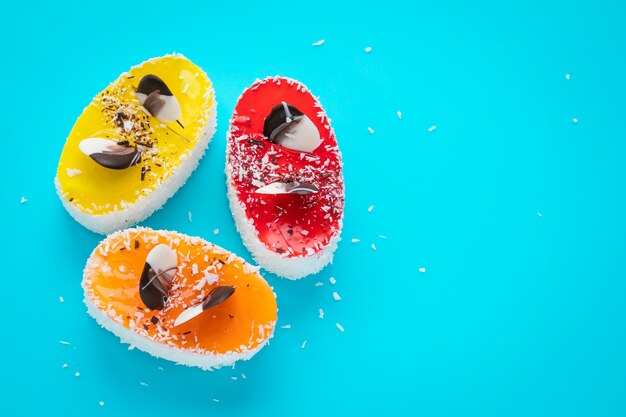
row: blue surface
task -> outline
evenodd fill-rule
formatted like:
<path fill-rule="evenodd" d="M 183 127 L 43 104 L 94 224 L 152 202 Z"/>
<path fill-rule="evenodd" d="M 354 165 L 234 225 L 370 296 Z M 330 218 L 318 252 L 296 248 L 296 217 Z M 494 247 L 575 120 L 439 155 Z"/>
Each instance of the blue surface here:
<path fill-rule="evenodd" d="M 626 7 L 616 1 L 536 1 L 517 4 L 454 2 L 353 4 L 290 2 L 284 5 L 207 3 L 198 9 L 179 3 L 76 5 L 4 3 L 0 27 L 3 133 L 3 157 L 0 199 L 4 221 L 1 248 L 3 271 L 0 415 L 128 416 L 219 415 L 299 416 L 344 415 L 509 416 L 626 416 L 626 221 L 626 120 Z M 202 236 L 251 259 L 236 232 L 226 203 L 223 167 L 227 123 L 239 93 L 256 78 L 278 73 L 302 80 L 318 96 L 330 116 L 344 155 L 347 195 L 344 233 L 334 264 L 317 275 L 293 283 L 265 274 L 279 296 L 279 325 L 292 324 L 289 330 L 278 328 L 270 345 L 251 361 L 210 373 L 176 366 L 121 344 L 86 315 L 79 283 L 85 259 L 100 239 L 67 216 L 54 192 L 53 179 L 64 140 L 85 104 L 119 73 L 150 57 L 180 51 L 205 69 L 214 82 L 219 104 L 219 129 L 197 171 L 172 200 L 143 224 Z M 342 295 L 340 303 L 332 300 L 333 289 Z M 310 45 L 319 39 L 327 40 L 321 48 Z"/>

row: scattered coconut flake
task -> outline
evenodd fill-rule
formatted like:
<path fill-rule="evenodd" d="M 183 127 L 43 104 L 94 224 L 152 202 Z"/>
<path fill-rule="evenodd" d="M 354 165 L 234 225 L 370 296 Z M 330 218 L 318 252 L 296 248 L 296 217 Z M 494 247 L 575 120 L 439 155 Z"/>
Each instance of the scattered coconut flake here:
<path fill-rule="evenodd" d="M 236 381 L 238 378 L 235 376 L 231 376 L 231 380 Z"/>
<path fill-rule="evenodd" d="M 301 349 L 304 349 L 306 345 L 307 341 L 308 340 L 304 340 L 301 346 Z"/>
<path fill-rule="evenodd" d="M 67 368 L 68 366 L 67 362 L 66 364 L 65 362 L 62 366 L 62 368 Z"/>
<path fill-rule="evenodd" d="M 383 235 L 378 235 L 379 238 L 383 239 L 387 239 L 387 236 Z"/>
<path fill-rule="evenodd" d="M 138 383 L 142 386 L 147 387 L 150 385 L 146 383 L 147 382 L 141 381 Z"/>
<path fill-rule="evenodd" d="M 64 303 L 64 299 L 63 296 L 60 296 L 59 298 L 59 302 L 62 303 Z"/>
<path fill-rule="evenodd" d="M 241 377 L 244 379 L 247 379 L 247 376 L 243 373 L 241 373 Z"/>
<path fill-rule="evenodd" d="M 316 282 L 315 285 L 317 287 L 323 286 L 325 284 L 322 282 Z"/>
<path fill-rule="evenodd" d="M 28 200 L 23 196 L 22 195 L 20 202 L 22 204 L 26 203 Z"/>
<path fill-rule="evenodd" d="M 99 404 L 102 408 L 105 404 L 105 402 L 104 401 L 100 401 Z"/>
<path fill-rule="evenodd" d="M 80 376 L 80 372 L 76 371 L 74 375 L 76 376 L 74 377 L 79 377 Z"/>
<path fill-rule="evenodd" d="M 164 368 L 160 366 L 157 368 L 159 371 L 164 371 Z"/>
<path fill-rule="evenodd" d="M 345 330 L 341 324 L 337 323 L 336 322 L 336 326 L 341 332 L 345 332 L 343 331 Z"/>
<path fill-rule="evenodd" d="M 317 41 L 312 44 L 312 46 L 320 46 L 324 44 L 326 40 L 322 39 L 318 41 Z"/>
<path fill-rule="evenodd" d="M 365 48 L 365 52 L 368 53 L 370 53 L 372 51 L 372 47 L 369 47 L 369 46 Z"/>
<path fill-rule="evenodd" d="M 438 128 L 436 127 L 438 126 L 435 125 L 431 126 L 429 129 L 428 127 L 428 132 L 432 132 L 436 130 Z"/>
<path fill-rule="evenodd" d="M 356 238 L 352 238 L 351 241 L 352 243 L 356 243 L 360 242 L 360 239 Z"/>
<path fill-rule="evenodd" d="M 333 292 L 332 296 L 335 301 L 340 301 L 341 299 L 340 295 L 336 292 Z"/>
<path fill-rule="evenodd" d="M 219 403 L 220 401 L 218 399 L 214 398 L 211 400 L 216 403 Z"/>
<path fill-rule="evenodd" d="M 402 113 L 401 111 L 397 111 L 397 117 L 400 119 L 402 119 Z"/>
<path fill-rule="evenodd" d="M 375 245 L 373 242 L 371 245 L 372 250 L 376 251 L 377 250 Z"/>
<path fill-rule="evenodd" d="M 574 124 L 578 124 L 579 121 L 578 118 L 573 118 L 572 121 Z"/>
<path fill-rule="evenodd" d="M 425 267 L 421 267 L 417 270 L 421 273 L 425 273 L 426 272 L 426 268 Z"/>
<path fill-rule="evenodd" d="M 291 328 L 291 324 L 287 324 L 280 327 L 284 329 L 289 329 Z"/>
<path fill-rule="evenodd" d="M 189 222 L 192 222 L 192 213 L 190 210 L 188 213 L 188 218 Z"/>
<path fill-rule="evenodd" d="M 322 319 L 324 318 L 324 313 L 323 309 L 320 308 L 319 311 L 319 318 Z"/>
<path fill-rule="evenodd" d="M 213 230 L 213 234 L 216 235 L 218 235 L 220 231 L 217 227 L 216 229 Z"/>
<path fill-rule="evenodd" d="M 369 127 L 366 129 L 368 130 L 370 134 L 374 134 L 374 132 L 375 132 L 373 128 Z"/>
<path fill-rule="evenodd" d="M 570 80 L 571 77 L 569 73 L 568 72 L 565 76 L 566 81 L 567 80 Z"/>
<path fill-rule="evenodd" d="M 62 340 L 60 340 L 59 343 L 65 345 L 69 345 L 72 343 Z"/>
<path fill-rule="evenodd" d="M 541 212 L 537 212 L 537 214 L 540 218 L 541 217 L 543 216 Z"/>
<path fill-rule="evenodd" d="M 68 168 L 66 170 L 68 176 L 70 177 L 74 177 L 74 176 L 82 174 L 82 172 L 80 169 Z"/>
<path fill-rule="evenodd" d="M 334 277 L 330 277 L 329 280 L 330 283 L 334 285 L 336 283 L 336 279 Z"/>
<path fill-rule="evenodd" d="M 374 206 L 372 205 L 368 207 L 368 212 L 372 212 L 374 208 Z"/>

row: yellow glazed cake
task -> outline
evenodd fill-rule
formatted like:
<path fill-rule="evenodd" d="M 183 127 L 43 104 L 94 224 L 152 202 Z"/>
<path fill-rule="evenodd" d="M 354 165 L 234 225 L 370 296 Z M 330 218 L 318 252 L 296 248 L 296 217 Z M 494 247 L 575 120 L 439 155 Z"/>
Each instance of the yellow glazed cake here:
<path fill-rule="evenodd" d="M 146 218 L 159 208 L 182 186 L 199 162 L 216 128 L 216 104 L 212 83 L 204 71 L 182 55 L 176 54 L 151 59 L 122 74 L 92 100 L 78 119 L 67 139 L 60 158 L 55 182 L 58 193 L 64 206 L 73 218 L 92 231 L 104 234 L 130 226 Z"/>

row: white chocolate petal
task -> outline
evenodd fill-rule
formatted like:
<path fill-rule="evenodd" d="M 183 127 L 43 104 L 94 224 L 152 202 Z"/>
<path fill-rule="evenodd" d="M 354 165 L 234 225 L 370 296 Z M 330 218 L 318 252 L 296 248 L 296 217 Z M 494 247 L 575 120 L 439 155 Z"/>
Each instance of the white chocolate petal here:
<path fill-rule="evenodd" d="M 318 129 L 308 117 L 305 114 L 302 119 L 296 123 L 294 123 L 287 129 L 279 134 L 276 138 L 276 143 L 286 148 L 303 152 L 313 152 L 321 143 L 320 135 Z"/>

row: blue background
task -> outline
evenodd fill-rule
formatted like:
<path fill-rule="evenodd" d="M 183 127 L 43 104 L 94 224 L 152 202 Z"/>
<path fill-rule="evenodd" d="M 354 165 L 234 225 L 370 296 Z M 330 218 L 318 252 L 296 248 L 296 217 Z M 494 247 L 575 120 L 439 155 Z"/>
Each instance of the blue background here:
<path fill-rule="evenodd" d="M 66 416 L 219 415 L 303 416 L 314 415 L 533 416 L 626 416 L 626 239 L 625 235 L 626 79 L 626 7 L 617 1 L 570 1 L 480 2 L 460 1 L 364 4 L 331 2 L 210 3 L 194 6 L 181 2 L 82 4 L 4 2 L 0 16 L 2 146 L 1 204 L 4 228 L 0 246 L 3 270 L 0 416 L 59 414 Z M 318 96 L 332 120 L 344 157 L 347 194 L 344 233 L 333 264 L 317 275 L 293 283 L 266 273 L 279 298 L 279 325 L 274 340 L 250 362 L 213 372 L 181 367 L 128 349 L 86 315 L 80 283 L 84 262 L 101 237 L 81 228 L 63 209 L 52 186 L 59 154 L 74 121 L 92 97 L 131 65 L 173 51 L 182 52 L 205 69 L 213 81 L 218 99 L 218 130 L 198 170 L 172 200 L 143 224 L 202 236 L 251 260 L 236 231 L 225 198 L 224 152 L 227 123 L 238 95 L 258 77 L 277 74 L 298 78 Z M 332 301 L 332 291 L 338 291 L 343 301 Z M 325 38 L 323 47 L 310 45 Z"/>

